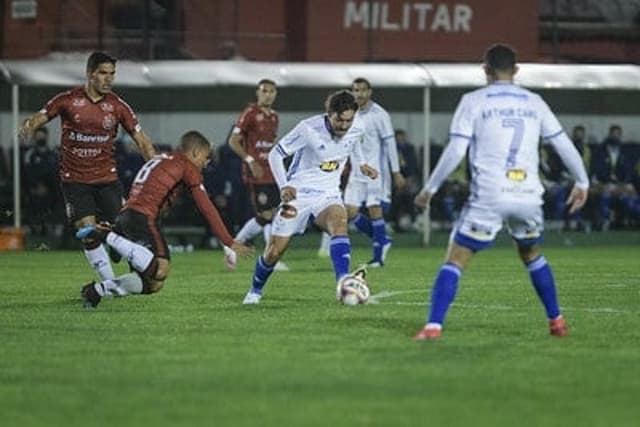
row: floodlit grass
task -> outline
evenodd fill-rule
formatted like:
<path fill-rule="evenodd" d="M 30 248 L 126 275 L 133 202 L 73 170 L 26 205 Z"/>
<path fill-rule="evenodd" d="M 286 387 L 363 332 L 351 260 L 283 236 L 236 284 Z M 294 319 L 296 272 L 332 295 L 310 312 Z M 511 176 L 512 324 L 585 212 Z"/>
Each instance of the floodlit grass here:
<path fill-rule="evenodd" d="M 556 274 L 561 302 L 571 327 L 568 339 L 549 337 L 543 311 L 513 250 L 502 246 L 479 254 L 463 277 L 456 302 L 451 309 L 443 338 L 437 343 L 413 343 L 410 338 L 423 324 L 431 281 L 443 257 L 443 246 L 426 249 L 394 248 L 384 269 L 370 271 L 369 279 L 373 294 L 387 291 L 377 304 L 347 308 L 335 303 L 330 261 L 316 258 L 314 249 L 296 248 L 286 255 L 292 272 L 273 274 L 260 307 L 243 307 L 240 303 L 249 283 L 254 261 L 244 262 L 236 272 L 224 271 L 220 252 L 206 251 L 175 255 L 172 274 L 164 290 L 157 295 L 105 300 L 96 311 L 85 311 L 80 305 L 78 290 L 92 275 L 81 252 L 64 252 L 0 254 L 0 426 L 13 426 L 430 426 L 637 426 L 640 419 L 640 301 L 639 246 L 549 248 L 544 251 Z M 366 261 L 369 252 L 360 246 L 353 255 L 354 262 Z"/>

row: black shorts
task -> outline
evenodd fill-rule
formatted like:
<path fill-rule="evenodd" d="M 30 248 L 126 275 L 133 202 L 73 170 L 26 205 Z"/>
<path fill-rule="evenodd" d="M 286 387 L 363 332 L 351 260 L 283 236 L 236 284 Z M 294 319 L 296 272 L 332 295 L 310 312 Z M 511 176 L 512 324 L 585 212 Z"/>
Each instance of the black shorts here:
<path fill-rule="evenodd" d="M 67 218 L 72 225 L 79 219 L 89 216 L 96 216 L 98 221 L 104 221 L 113 222 L 118 214 L 123 204 L 123 191 L 121 183 L 118 180 L 113 182 L 102 184 L 91 184 L 64 182 L 61 184 L 65 205 L 65 210 Z"/>
<path fill-rule="evenodd" d="M 258 213 L 274 209 L 280 205 L 280 190 L 276 184 L 250 184 L 248 185 L 250 193 L 251 201 L 256 212 Z"/>
<path fill-rule="evenodd" d="M 166 241 L 161 233 L 158 221 L 154 221 L 145 215 L 132 209 L 125 209 L 117 216 L 114 227 L 114 231 L 130 240 L 147 248 L 153 252 L 156 257 L 170 259 L 170 253 Z"/>

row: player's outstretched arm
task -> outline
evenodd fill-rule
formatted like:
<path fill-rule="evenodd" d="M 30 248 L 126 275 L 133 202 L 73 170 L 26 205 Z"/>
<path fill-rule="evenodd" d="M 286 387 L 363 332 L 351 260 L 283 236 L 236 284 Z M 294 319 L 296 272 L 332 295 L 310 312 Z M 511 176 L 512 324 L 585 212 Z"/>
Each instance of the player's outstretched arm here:
<path fill-rule="evenodd" d="M 146 162 L 147 161 L 152 158 L 155 154 L 155 150 L 152 144 L 151 140 L 148 135 L 142 131 L 137 131 L 131 135 L 134 141 L 141 152 Z"/>
<path fill-rule="evenodd" d="M 25 143 L 29 141 L 34 131 L 49 121 L 47 115 L 41 112 L 38 112 L 23 121 L 22 125 L 18 132 L 19 136 L 23 143 Z"/>

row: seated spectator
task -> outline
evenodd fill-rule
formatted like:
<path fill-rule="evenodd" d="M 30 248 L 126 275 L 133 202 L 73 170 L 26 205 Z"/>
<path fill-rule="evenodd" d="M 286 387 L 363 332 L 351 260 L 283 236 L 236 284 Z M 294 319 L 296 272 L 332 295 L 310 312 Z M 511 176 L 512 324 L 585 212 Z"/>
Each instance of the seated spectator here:
<path fill-rule="evenodd" d="M 616 226 L 620 227 L 627 221 L 632 213 L 632 205 L 638 194 L 633 184 L 633 159 L 629 148 L 622 140 L 622 128 L 618 125 L 611 125 L 607 137 L 594 153 L 592 159 L 592 188 L 598 204 L 596 224 L 597 229 L 608 230 L 612 222 Z"/>

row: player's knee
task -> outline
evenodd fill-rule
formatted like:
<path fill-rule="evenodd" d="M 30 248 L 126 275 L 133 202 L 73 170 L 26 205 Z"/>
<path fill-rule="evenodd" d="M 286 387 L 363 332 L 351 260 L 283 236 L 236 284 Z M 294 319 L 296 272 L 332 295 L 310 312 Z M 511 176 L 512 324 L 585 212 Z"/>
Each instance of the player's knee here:
<path fill-rule="evenodd" d="M 535 245 L 518 245 L 518 254 L 523 263 L 527 264 L 539 256 L 539 253 Z"/>

